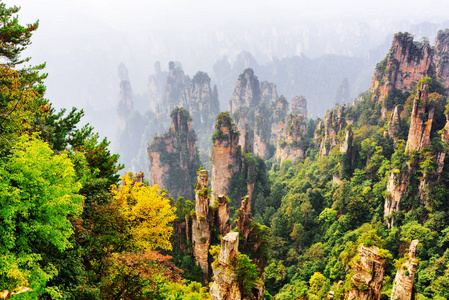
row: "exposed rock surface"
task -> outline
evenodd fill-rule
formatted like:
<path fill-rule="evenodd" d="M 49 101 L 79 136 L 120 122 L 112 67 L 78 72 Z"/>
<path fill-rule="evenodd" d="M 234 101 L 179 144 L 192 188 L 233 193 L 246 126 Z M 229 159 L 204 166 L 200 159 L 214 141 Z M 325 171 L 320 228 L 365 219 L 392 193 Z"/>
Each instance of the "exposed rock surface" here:
<path fill-rule="evenodd" d="M 398 140 L 399 139 L 398 134 L 400 131 L 400 110 L 399 106 L 396 106 L 391 117 L 391 118 L 388 123 L 388 136 L 393 139 L 393 140 L 395 144 Z"/>
<path fill-rule="evenodd" d="M 184 74 L 184 72 L 180 66 L 176 66 L 175 62 L 169 62 L 169 73 L 167 77 L 165 88 L 165 98 L 164 96 L 165 105 L 163 105 L 163 108 L 167 114 L 177 107 L 185 107 L 188 111 L 188 104 L 189 92 L 187 88 L 190 86 L 190 78 Z"/>
<path fill-rule="evenodd" d="M 257 77 L 252 69 L 248 68 L 239 76 L 231 99 L 229 103 L 229 111 L 235 120 L 240 134 L 239 145 L 247 152 L 251 152 L 263 158 L 268 159 L 270 154 L 270 145 L 272 121 L 271 119 L 272 111 L 276 109 L 277 97 L 276 85 L 269 82 L 265 82 L 260 83 Z M 286 110 L 288 110 L 288 104 L 285 100 L 286 106 Z"/>
<path fill-rule="evenodd" d="M 414 277 L 417 270 L 419 261 L 416 257 L 417 248 L 419 241 L 417 240 L 413 240 L 410 245 L 410 249 L 406 261 L 398 268 L 394 282 L 391 296 L 391 300 L 411 300 L 414 281 Z"/>
<path fill-rule="evenodd" d="M 215 126 L 216 130 L 213 137 L 213 148 L 211 157 L 212 167 L 212 198 L 214 202 L 217 199 L 218 195 L 225 195 L 229 194 L 229 186 L 231 179 L 234 175 L 242 170 L 242 159 L 241 148 L 238 143 L 240 134 L 228 113 L 221 113 L 217 118 L 217 122 Z"/>
<path fill-rule="evenodd" d="M 353 138 L 353 132 L 351 127 L 345 129 L 345 138 L 343 142 L 340 146 L 340 152 L 347 154 L 350 158 L 352 156 L 353 150 L 353 144 L 352 146 Z"/>
<path fill-rule="evenodd" d="M 338 136 L 338 132 L 346 127 L 347 123 L 345 117 L 345 107 L 340 105 L 337 111 L 331 110 L 327 113 L 324 123 L 324 134 L 321 141 L 320 148 L 320 156 L 329 155 L 333 147 L 339 143 Z"/>
<path fill-rule="evenodd" d="M 300 114 L 289 114 L 286 118 L 284 122 L 281 123 L 281 131 L 280 131 L 275 155 L 276 159 L 280 159 L 281 163 L 288 159 L 293 162 L 295 162 L 296 158 L 303 158 L 305 150 L 307 146 L 307 130 L 306 121 L 304 116 Z"/>
<path fill-rule="evenodd" d="M 261 83 L 261 89 L 262 97 L 261 95 L 262 102 L 269 104 L 270 104 L 275 101 L 278 97 L 277 89 L 275 84 L 270 82 L 264 81 L 262 82 Z"/>
<path fill-rule="evenodd" d="M 440 30 L 437 35 L 434 48 L 434 56 L 433 60 L 435 65 L 436 76 L 442 79 L 443 84 L 446 89 L 449 88 L 449 56 L 448 58 L 449 50 L 449 29 L 443 30 L 445 31 Z"/>
<path fill-rule="evenodd" d="M 391 101 L 387 101 L 394 90 L 398 90 L 402 92 L 411 90 L 413 84 L 419 81 L 425 77 L 440 77 L 444 86 L 449 88 L 449 69 L 447 52 L 449 48 L 449 39 L 446 38 L 449 36 L 449 30 L 444 32 L 440 31 L 436 39 L 434 48 L 431 47 L 428 42 L 418 43 L 413 41 L 413 36 L 408 33 L 400 33 L 396 34 L 390 51 L 387 57 L 377 65 L 370 89 L 372 93 L 372 100 L 376 102 L 382 103 L 382 116 L 385 117 L 388 110 L 392 110 Z"/>
<path fill-rule="evenodd" d="M 264 115 L 260 114 L 256 116 L 255 121 L 254 137 L 253 146 L 253 153 L 261 158 L 268 159 L 270 154 L 270 139 L 271 135 L 270 132 L 271 130 L 269 122 Z"/>
<path fill-rule="evenodd" d="M 163 101 L 163 96 L 165 88 L 165 84 L 168 73 L 161 70 L 160 62 L 156 62 L 154 66 L 155 72 L 154 74 L 149 76 L 148 83 L 148 97 L 150 108 L 153 112 L 156 112 L 157 108 Z"/>
<path fill-rule="evenodd" d="M 240 234 L 244 237 L 244 245 L 246 246 L 248 239 L 248 237 L 251 231 L 251 201 L 249 197 L 250 196 L 245 196 L 242 200 L 241 202 L 241 206 L 238 213 L 238 217 L 236 221 L 236 225 L 239 230 Z"/>
<path fill-rule="evenodd" d="M 258 78 L 254 75 L 254 71 L 252 69 L 248 68 L 239 76 L 234 92 L 229 104 L 229 110 L 232 115 L 241 106 L 254 107 L 260 103 L 262 95 L 261 88 Z"/>
<path fill-rule="evenodd" d="M 302 114 L 306 119 L 307 117 L 307 101 L 304 96 L 295 96 L 291 101 L 291 113 Z"/>
<path fill-rule="evenodd" d="M 214 282 L 213 283 L 210 290 L 211 300 L 238 300 L 242 299 L 238 284 L 236 280 L 236 275 L 230 266 L 232 259 L 238 254 L 239 236 L 238 232 L 231 232 L 224 236 L 221 243 L 221 250 L 218 256 L 217 264 L 212 266 L 214 276 L 213 277 Z"/>
<path fill-rule="evenodd" d="M 206 73 L 198 71 L 195 75 L 192 80 L 189 92 L 189 98 L 187 103 L 189 111 L 194 121 L 194 125 L 195 128 L 204 127 L 211 128 L 214 120 L 219 111 L 218 93 L 215 85 L 212 90 L 210 84 L 211 79 Z M 195 124 L 198 123 L 198 126 Z"/>
<path fill-rule="evenodd" d="M 411 150 L 420 151 L 424 147 L 430 143 L 430 136 L 433 120 L 435 110 L 434 106 L 427 107 L 428 97 L 427 93 L 428 87 L 426 84 L 423 84 L 418 91 L 413 103 L 413 109 L 410 122 L 410 126 L 409 133 L 407 141 L 406 150 Z"/>
<path fill-rule="evenodd" d="M 380 300 L 383 279 L 385 272 L 385 262 L 383 258 L 378 255 L 379 248 L 375 246 L 369 247 L 365 247 L 362 243 L 358 250 L 358 259 L 354 261 L 352 267 L 354 274 L 351 280 L 352 282 L 352 286 L 349 290 L 347 300 Z"/>
<path fill-rule="evenodd" d="M 285 123 L 285 119 L 288 113 L 288 103 L 284 96 L 282 96 L 277 99 L 276 100 L 272 105 L 273 110 L 271 118 L 271 137 L 270 142 L 274 144 L 278 143 L 277 142 L 282 128 L 281 127 Z"/>
<path fill-rule="evenodd" d="M 434 114 L 435 110 L 434 106 L 427 105 L 428 100 L 427 91 L 428 87 L 427 84 L 422 84 L 418 90 L 415 98 L 413 102 L 413 110 L 410 119 L 410 127 L 406 146 L 405 150 L 419 151 L 424 147 L 430 143 L 430 134 L 432 127 Z M 410 183 L 408 178 L 414 169 L 409 163 L 406 170 L 395 169 L 389 174 L 387 185 L 387 193 L 385 198 L 384 213 L 384 217 L 390 229 L 394 223 L 394 215 L 400 208 L 400 200 L 407 194 Z M 420 194 L 423 194 L 423 190 L 426 183 L 427 174 L 424 174 L 420 184 Z"/>
<path fill-rule="evenodd" d="M 176 107 L 182 107 L 188 110 L 193 119 L 193 125 L 196 130 L 203 128 L 210 128 L 215 117 L 219 112 L 218 92 L 216 87 L 211 88 L 210 84 L 211 78 L 205 73 L 200 71 L 196 73 L 193 79 L 185 75 L 181 67 L 170 61 L 169 66 L 169 72 L 165 86 L 165 103 L 164 107 L 170 111 Z"/>
<path fill-rule="evenodd" d="M 196 215 L 192 223 L 193 252 L 197 265 L 201 266 L 203 273 L 203 281 L 208 278 L 209 265 L 208 264 L 208 253 L 210 245 L 210 240 L 211 236 L 208 219 L 209 208 L 210 206 L 209 200 L 210 194 L 208 187 L 208 170 L 202 170 L 198 172 L 197 184 L 195 188 L 195 213 Z"/>
<path fill-rule="evenodd" d="M 408 192 L 408 188 L 409 184 L 408 177 L 409 169 L 403 170 L 396 169 L 391 172 L 388 178 L 387 185 L 387 191 L 385 199 L 384 210 L 384 218 L 389 228 L 393 227 L 394 221 L 394 214 L 399 211 L 400 203 L 401 198 Z"/>
<path fill-rule="evenodd" d="M 192 120 L 188 112 L 182 108 L 177 108 L 171 113 L 172 125 L 168 132 L 160 136 L 154 138 L 153 142 L 148 148 L 148 153 L 150 162 L 151 182 L 154 184 L 158 184 L 160 188 L 167 189 L 170 195 L 175 199 L 182 196 L 188 199 L 193 199 L 193 186 L 195 182 L 196 172 L 200 165 L 198 152 L 195 144 L 196 140 L 196 136 L 192 126 Z"/>
<path fill-rule="evenodd" d="M 216 213 L 216 225 L 219 229 L 221 235 L 224 236 L 230 231 L 231 227 L 229 223 L 230 208 L 229 207 L 229 199 L 227 196 L 223 195 L 218 195 L 216 202 L 217 206 Z"/>
<path fill-rule="evenodd" d="M 239 109 L 235 114 L 234 112 L 234 117 L 236 122 L 237 128 L 240 133 L 238 144 L 244 149 L 245 149 L 245 153 L 249 152 L 253 152 L 254 133 L 251 129 L 249 125 L 248 118 L 248 110 L 246 109 Z"/>

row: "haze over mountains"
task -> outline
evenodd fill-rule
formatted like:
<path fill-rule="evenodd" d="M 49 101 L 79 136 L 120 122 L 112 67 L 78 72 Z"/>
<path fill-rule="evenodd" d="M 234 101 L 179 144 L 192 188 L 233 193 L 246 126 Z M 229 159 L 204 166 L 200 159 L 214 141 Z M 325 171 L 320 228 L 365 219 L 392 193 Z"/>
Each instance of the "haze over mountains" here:
<path fill-rule="evenodd" d="M 154 63 L 159 60 L 162 71 L 168 71 L 168 61 L 179 61 L 185 73 L 191 76 L 200 70 L 209 74 L 212 84 L 217 84 L 220 110 L 226 110 L 238 76 L 246 67 L 252 67 L 261 81 L 267 80 L 277 85 L 279 95 L 284 94 L 290 102 L 293 96 L 304 95 L 308 101 L 310 116 L 321 116 L 336 103 L 350 101 L 368 88 L 374 67 L 387 54 L 394 32 L 410 31 L 417 41 L 426 36 L 432 43 L 437 31 L 449 26 L 442 13 L 447 3 L 433 0 L 431 5 L 417 9 L 417 4 L 401 1 L 382 5 L 382 1 L 361 4 L 347 2 L 337 5 L 327 1 L 314 4 L 293 4 L 288 1 L 273 3 L 238 3 L 232 0 L 227 4 L 209 4 L 203 0 L 186 4 L 174 1 L 146 4 L 135 1 L 124 7 L 119 1 L 74 2 L 69 5 L 46 0 L 35 3 L 28 1 L 11 2 L 22 7 L 21 21 L 30 22 L 40 15 L 40 28 L 33 38 L 33 45 L 25 53 L 33 58 L 32 63 L 47 62 L 47 97 L 51 99 L 56 107 L 85 107 L 87 120 L 103 135 L 111 139 L 113 148 L 117 149 L 116 140 L 118 126 L 116 109 L 119 99 L 119 78 L 116 67 L 121 63 L 127 65 L 135 99 L 147 99 L 148 76 L 154 73 Z M 346 79 L 348 88 L 341 101 L 336 97 Z"/>

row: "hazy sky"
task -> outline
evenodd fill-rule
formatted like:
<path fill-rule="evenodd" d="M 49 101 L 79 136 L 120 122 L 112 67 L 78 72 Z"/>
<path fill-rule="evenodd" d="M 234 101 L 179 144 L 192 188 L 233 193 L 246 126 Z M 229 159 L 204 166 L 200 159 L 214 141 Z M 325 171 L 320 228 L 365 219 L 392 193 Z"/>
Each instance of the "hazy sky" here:
<path fill-rule="evenodd" d="M 415 23 L 424 21 L 440 22 L 448 19 L 449 0 L 399 0 L 378 0 L 374 1 L 356 0 L 299 0 L 295 1 L 279 0 L 272 1 L 224 0 L 164 0 L 160 1 L 132 0 L 5 0 L 7 6 L 20 5 L 19 19 L 21 23 L 29 23 L 39 19 L 41 24 L 32 39 L 33 43 L 24 54 L 31 57 L 34 64 L 47 62 L 47 96 L 57 108 L 74 106 L 85 108 L 90 122 L 104 122 L 98 119 L 99 111 L 107 108 L 114 112 L 118 101 L 118 89 L 119 81 L 117 67 L 121 61 L 127 65 L 134 91 L 144 93 L 155 61 L 160 60 L 165 70 L 169 60 L 181 60 L 187 74 L 192 75 L 199 70 L 210 72 L 213 62 L 225 55 L 231 58 L 243 50 L 260 53 L 265 59 L 275 56 L 298 55 L 308 44 L 296 45 L 296 41 L 290 41 L 291 49 L 282 49 L 279 39 L 290 38 L 283 33 L 296 29 L 294 38 L 310 34 L 303 39 L 308 40 L 323 32 L 311 33 L 301 25 L 326 22 L 332 24 L 325 28 L 338 29 L 332 22 L 363 23 L 361 34 L 373 36 L 371 43 L 384 42 L 386 33 L 381 30 L 400 20 Z M 348 27 L 342 26 L 339 33 L 344 42 L 351 42 L 344 35 Z M 338 54 L 339 49 L 330 47 L 322 52 Z M 377 28 L 380 33 L 374 38 L 375 33 L 365 28 Z M 347 35 L 359 34 L 356 32 L 347 32 Z M 111 130 L 115 126 L 106 126 Z"/>
<path fill-rule="evenodd" d="M 332 0 L 299 0 L 295 1 L 287 0 L 268 1 L 264 0 L 251 1 L 247 0 L 221 0 L 217 1 L 209 0 L 165 0 L 161 1 L 135 0 L 38 0 L 11 0 L 3 1 L 9 5 L 15 4 L 23 7 L 21 14 L 24 18 L 36 19 L 36 16 L 44 22 L 58 23 L 64 28 L 82 14 L 106 23 L 115 28 L 126 30 L 141 26 L 148 30 L 153 25 L 160 24 L 162 20 L 165 25 L 187 25 L 191 26 L 216 24 L 220 25 L 235 21 L 246 22 L 274 22 L 282 20 L 348 19 L 387 18 L 427 19 L 431 18 L 435 20 L 446 18 L 449 5 L 447 0 L 428 0 L 424 1 L 408 0 L 342 0 L 338 1 Z M 72 28 L 76 28 L 75 23 Z"/>

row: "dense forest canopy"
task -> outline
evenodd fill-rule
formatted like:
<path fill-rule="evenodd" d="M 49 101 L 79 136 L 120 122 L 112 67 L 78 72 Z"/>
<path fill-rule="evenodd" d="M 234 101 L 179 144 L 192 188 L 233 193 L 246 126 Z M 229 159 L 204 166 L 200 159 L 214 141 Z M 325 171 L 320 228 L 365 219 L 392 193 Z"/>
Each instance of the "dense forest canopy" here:
<path fill-rule="evenodd" d="M 154 126 L 166 132 L 156 136 L 147 153 L 151 162 L 151 174 L 127 173 L 120 178 L 119 156 L 110 152 L 108 139 L 101 140 L 90 125 L 79 126 L 85 111 L 74 108 L 57 112 L 45 95 L 45 65 L 24 66 L 30 59 L 21 57 L 39 24 L 19 25 L 18 7 L 9 7 L 0 2 L 0 237 L 0 298 L 25 299 L 402 299 L 449 299 L 449 235 L 448 194 L 449 174 L 446 154 L 449 148 L 448 60 L 449 30 L 439 31 L 433 48 L 426 40 L 417 43 L 409 33 L 396 33 L 388 56 L 377 65 L 370 89 L 350 105 L 337 105 L 323 118 L 307 119 L 307 100 L 299 95 L 290 102 L 283 96 L 278 96 L 274 83 L 259 80 L 252 69 L 245 69 L 239 77 L 230 104 L 230 112 L 218 112 L 217 88 L 210 88 L 210 76 L 200 71 L 191 79 L 173 62 L 167 75 L 169 90 L 160 100 L 167 104 L 148 124 L 134 111 L 126 69 L 123 69 L 121 115 L 126 141 L 134 141 L 131 128 Z M 198 149 L 197 142 L 210 151 L 210 161 L 207 151 Z"/>

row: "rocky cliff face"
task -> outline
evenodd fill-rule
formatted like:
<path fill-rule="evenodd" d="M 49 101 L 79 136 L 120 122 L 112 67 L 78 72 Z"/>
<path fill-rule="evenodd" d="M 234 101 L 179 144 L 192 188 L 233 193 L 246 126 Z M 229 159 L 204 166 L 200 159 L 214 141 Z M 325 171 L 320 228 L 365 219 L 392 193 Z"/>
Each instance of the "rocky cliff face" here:
<path fill-rule="evenodd" d="M 228 113 L 221 113 L 217 118 L 217 122 L 215 126 L 216 131 L 213 136 L 213 148 L 211 157 L 212 167 L 212 180 L 213 202 L 217 199 L 218 195 L 225 195 L 229 194 L 229 186 L 232 176 L 242 171 L 242 157 L 241 148 L 238 143 L 240 134 Z"/>
<path fill-rule="evenodd" d="M 217 198 L 216 206 L 217 204 L 216 211 L 216 226 L 219 230 L 221 235 L 224 236 L 228 233 L 230 232 L 231 226 L 229 223 L 229 219 L 230 213 L 229 203 L 230 201 L 228 197 L 224 195 L 218 195 Z"/>
<path fill-rule="evenodd" d="M 261 98 L 262 102 L 267 103 L 265 104 L 270 104 L 275 101 L 278 97 L 277 89 L 275 84 L 270 82 L 264 81 L 262 82 L 261 83 L 261 94 L 262 92 Z"/>
<path fill-rule="evenodd" d="M 210 84 L 211 79 L 206 73 L 202 72 L 197 72 L 191 81 L 191 85 L 189 90 L 188 109 L 194 121 L 194 128 L 205 127 L 210 128 L 213 124 L 214 119 L 219 112 L 218 91 L 217 93 L 216 85 L 212 90 Z M 201 126 L 196 126 L 195 123 L 199 123 L 197 124 Z"/>
<path fill-rule="evenodd" d="M 340 146 L 340 152 L 347 154 L 350 158 L 352 155 L 353 151 L 353 147 L 352 143 L 353 141 L 353 132 L 351 127 L 345 129 L 345 137 L 343 142 Z"/>
<path fill-rule="evenodd" d="M 239 236 L 238 232 L 231 232 L 224 236 L 221 243 L 221 249 L 216 264 L 212 264 L 213 274 L 213 283 L 210 290 L 211 300 L 241 300 L 242 298 L 236 278 L 237 277 L 230 264 L 234 257 L 238 254 Z"/>
<path fill-rule="evenodd" d="M 320 146 L 320 156 L 326 155 L 330 154 L 331 149 L 339 143 L 338 136 L 337 136 L 339 131 L 345 129 L 347 123 L 345 117 L 345 107 L 340 105 L 337 111 L 332 110 L 327 113 L 324 123 L 324 134 L 321 141 Z"/>
<path fill-rule="evenodd" d="M 396 143 L 398 141 L 399 137 L 398 135 L 400 131 L 400 107 L 398 106 L 396 106 L 390 119 L 388 123 L 388 136 L 393 139 L 394 143 Z"/>
<path fill-rule="evenodd" d="M 420 151 L 424 147 L 430 143 L 430 136 L 433 120 L 435 109 L 433 106 L 428 107 L 428 94 L 427 96 L 428 86 L 425 84 L 423 84 L 418 91 L 413 103 L 413 109 L 410 121 L 410 126 L 409 133 L 407 141 L 406 150 L 411 150 Z"/>
<path fill-rule="evenodd" d="M 169 62 L 169 73 L 166 81 L 165 90 L 165 95 L 164 99 L 165 103 L 162 107 L 167 114 L 173 110 L 177 107 L 185 107 L 188 111 L 188 103 L 189 93 L 188 88 L 190 85 L 190 78 L 184 74 L 184 72 L 180 66 L 176 66 L 174 62 Z"/>
<path fill-rule="evenodd" d="M 156 112 L 159 105 L 163 103 L 163 96 L 165 88 L 165 84 L 168 73 L 161 70 L 160 62 L 156 62 L 154 66 L 155 72 L 154 74 L 149 76 L 148 83 L 148 88 L 147 90 L 148 94 L 148 98 L 149 104 L 151 111 Z"/>
<path fill-rule="evenodd" d="M 197 265 L 201 266 L 203 273 L 203 280 L 207 280 L 209 272 L 208 257 L 208 251 L 209 251 L 211 235 L 209 225 L 208 217 L 210 204 L 209 202 L 210 192 L 208 188 L 208 171 L 206 170 L 199 171 L 195 190 L 195 217 L 192 223 L 192 230 L 193 252 Z"/>
<path fill-rule="evenodd" d="M 448 36 L 449 38 L 449 29 L 443 30 L 445 31 L 440 30 L 437 35 L 434 48 L 434 54 L 433 61 L 434 61 L 436 77 L 441 78 L 444 86 L 447 90 L 449 87 L 449 41 Z"/>
<path fill-rule="evenodd" d="M 249 107 L 253 107 L 257 106 L 260 102 L 262 97 L 261 87 L 258 78 L 254 75 L 254 71 L 252 69 L 248 68 L 239 76 L 234 92 L 229 104 L 229 110 L 232 115 L 237 111 L 239 107 L 244 106 Z"/>
<path fill-rule="evenodd" d="M 155 137 L 153 142 L 148 148 L 148 152 L 150 163 L 151 180 L 153 184 L 158 184 L 160 188 L 167 189 L 170 195 L 175 199 L 182 196 L 188 199 L 193 199 L 193 186 L 195 182 L 196 172 L 200 165 L 198 152 L 195 145 L 196 137 L 195 133 L 192 127 L 192 120 L 188 112 L 182 108 L 176 108 L 171 115 L 172 122 L 169 131 L 161 136 Z"/>
<path fill-rule="evenodd" d="M 273 83 L 265 82 L 260 83 L 255 75 L 253 69 L 245 69 L 243 73 L 239 76 L 232 98 L 229 104 L 229 110 L 232 116 L 235 118 L 238 129 L 241 133 L 240 137 L 239 144 L 247 152 L 252 152 L 263 158 L 268 159 L 270 154 L 270 141 L 272 137 L 271 130 L 273 121 L 272 118 L 273 111 L 283 109 L 278 107 L 280 102 L 278 101 L 276 87 Z M 288 102 L 282 97 L 285 101 L 285 109 L 288 110 Z"/>
<path fill-rule="evenodd" d="M 240 208 L 238 212 L 238 217 L 236 221 L 236 225 L 239 230 L 240 234 L 244 237 L 244 246 L 246 246 L 248 239 L 248 237 L 251 231 L 251 221 L 252 223 L 251 214 L 251 200 L 249 196 L 247 196 L 242 199 Z"/>
<path fill-rule="evenodd" d="M 245 150 L 245 153 L 249 152 L 253 152 L 254 133 L 251 129 L 249 125 L 248 116 L 248 110 L 246 109 L 239 109 L 235 114 L 234 112 L 235 123 L 236 121 L 237 128 L 240 133 L 238 144 Z"/>
<path fill-rule="evenodd" d="M 413 36 L 408 33 L 400 33 L 396 34 L 390 51 L 386 59 L 377 65 L 370 89 L 372 93 L 372 100 L 382 104 L 382 116 L 385 117 L 387 112 L 393 108 L 394 102 L 393 95 L 396 90 L 403 92 L 410 91 L 413 85 L 425 77 L 437 77 L 441 78 L 444 86 L 449 88 L 449 71 L 447 51 L 449 48 L 449 39 L 446 38 L 449 36 L 449 31 L 440 31 L 436 39 L 434 49 L 426 42 L 418 43 L 413 40 Z"/>
<path fill-rule="evenodd" d="M 391 300 L 412 300 L 412 295 L 413 289 L 414 277 L 417 270 L 419 261 L 416 256 L 417 252 L 418 240 L 413 240 L 410 245 L 410 249 L 406 261 L 398 268 L 394 282 L 391 296 Z"/>
<path fill-rule="evenodd" d="M 276 144 L 277 142 L 282 128 L 280 127 L 285 123 L 285 119 L 288 113 L 288 103 L 284 96 L 280 96 L 273 104 L 272 102 L 272 106 L 271 127 L 271 136 L 270 141 L 272 144 Z"/>
<path fill-rule="evenodd" d="M 426 84 L 422 84 L 418 90 L 413 103 L 413 108 L 410 120 L 410 126 L 409 133 L 405 150 L 414 151 L 419 151 L 424 147 L 430 143 L 430 135 L 432 127 L 435 109 L 433 105 L 428 105 L 428 97 L 427 93 L 428 87 Z M 410 183 L 408 176 L 414 171 L 415 167 L 409 164 L 408 165 L 406 170 L 395 169 L 390 173 L 387 184 L 387 191 L 384 208 L 384 217 L 390 229 L 394 223 L 394 215 L 400 208 L 400 200 L 407 194 Z M 423 176 L 420 186 L 421 191 L 426 183 L 426 176 Z"/>
<path fill-rule="evenodd" d="M 307 100 L 303 97 L 305 96 L 297 96 L 293 98 L 291 102 L 291 113 L 300 114 L 302 114 L 306 119 L 307 117 Z"/>
<path fill-rule="evenodd" d="M 261 158 L 268 159 L 270 155 L 270 140 L 271 136 L 270 131 L 271 131 L 271 127 L 269 122 L 263 114 L 260 114 L 255 117 L 254 139 L 253 144 L 253 153 Z"/>
<path fill-rule="evenodd" d="M 375 246 L 369 247 L 365 247 L 362 243 L 358 250 L 358 259 L 353 262 L 352 271 L 353 269 L 354 274 L 351 280 L 351 288 L 349 289 L 347 299 L 350 300 L 380 300 L 383 279 L 385 272 L 385 262 L 383 258 L 378 255 L 379 248 Z"/>
<path fill-rule="evenodd" d="M 412 170 L 412 168 L 408 165 L 406 170 L 402 170 L 396 169 L 392 171 L 389 175 L 387 183 L 387 191 L 385 199 L 384 210 L 384 218 L 389 228 L 393 228 L 395 213 L 399 211 L 400 205 L 400 201 L 404 195 L 408 194 L 408 188 L 410 183 L 408 177 Z"/>
<path fill-rule="evenodd" d="M 188 110 L 193 119 L 193 125 L 196 130 L 203 128 L 210 128 L 216 115 L 219 113 L 218 93 L 216 87 L 211 88 L 210 84 L 211 78 L 205 73 L 200 71 L 196 73 L 191 81 L 190 77 L 185 75 L 181 67 L 175 65 L 172 61 L 169 64 L 169 72 L 165 86 L 165 106 L 170 111 L 176 107 L 182 107 Z"/>
<path fill-rule="evenodd" d="M 278 136 L 277 146 L 275 155 L 276 159 L 279 159 L 281 163 L 288 159 L 293 162 L 295 162 L 296 158 L 303 158 L 307 145 L 307 128 L 306 121 L 304 116 L 300 114 L 289 114 L 286 118 L 284 122 L 281 123 L 281 130 Z"/>

